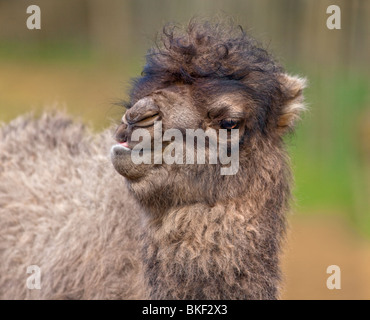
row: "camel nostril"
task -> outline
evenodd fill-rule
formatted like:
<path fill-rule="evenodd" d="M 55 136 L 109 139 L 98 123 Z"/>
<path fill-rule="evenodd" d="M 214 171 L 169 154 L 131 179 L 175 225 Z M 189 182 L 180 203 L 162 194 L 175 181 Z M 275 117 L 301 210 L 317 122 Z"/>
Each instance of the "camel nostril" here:
<path fill-rule="evenodd" d="M 159 119 L 160 115 L 160 111 L 158 105 L 156 105 L 151 97 L 144 97 L 137 102 L 128 110 L 126 112 L 122 119 L 122 122 L 127 124 L 131 126 L 141 127 L 145 127 L 153 125 L 155 120 Z"/>
<path fill-rule="evenodd" d="M 127 125 L 123 124 L 121 124 L 116 130 L 114 137 L 117 142 L 122 143 L 127 142 L 128 138 L 127 131 Z"/>
<path fill-rule="evenodd" d="M 123 121 L 132 126 L 140 127 L 144 127 L 152 125 L 155 121 L 159 119 L 160 116 L 158 111 L 156 110 L 150 110 L 142 114 L 130 115 L 125 115 L 127 116 L 123 118 Z"/>

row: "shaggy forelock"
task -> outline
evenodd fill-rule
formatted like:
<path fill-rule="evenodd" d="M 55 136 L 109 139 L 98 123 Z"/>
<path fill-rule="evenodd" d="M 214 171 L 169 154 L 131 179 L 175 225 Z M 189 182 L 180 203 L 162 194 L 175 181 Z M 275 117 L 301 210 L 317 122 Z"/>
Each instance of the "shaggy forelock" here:
<path fill-rule="evenodd" d="M 276 72 L 279 68 L 268 53 L 253 39 L 246 34 L 240 26 L 236 26 L 229 23 L 219 23 L 201 22 L 193 20 L 189 24 L 185 30 L 173 25 L 166 25 L 163 29 L 160 45 L 151 49 L 147 56 L 147 63 L 143 71 L 143 75 L 161 75 L 164 81 L 182 81 L 186 83 L 191 83 L 198 78 L 225 78 L 237 80 L 241 80 L 253 71 L 264 72 Z"/>
<path fill-rule="evenodd" d="M 149 77 L 154 77 L 163 83 L 176 82 L 192 83 L 198 78 L 225 78 L 235 80 L 242 80 L 254 71 L 270 74 L 280 72 L 281 68 L 270 55 L 259 43 L 244 32 L 241 26 L 234 25 L 230 22 L 203 22 L 196 20 L 192 20 L 185 29 L 173 24 L 167 24 L 163 29 L 156 46 L 150 49 L 146 57 L 146 64 L 143 70 L 141 81 L 147 81 Z"/>
<path fill-rule="evenodd" d="M 171 24 L 166 25 L 163 29 L 156 46 L 150 49 L 146 57 L 146 64 L 143 69 L 141 77 L 134 79 L 130 97 L 132 104 L 155 90 L 176 84 L 184 84 L 191 85 L 196 88 L 207 87 L 207 93 L 212 95 L 212 91 L 223 91 L 236 89 L 247 94 L 255 103 L 261 107 L 258 113 L 259 128 L 263 128 L 267 121 L 267 117 L 274 105 L 279 105 L 279 99 L 281 95 L 278 75 L 283 72 L 282 68 L 264 48 L 254 39 L 246 34 L 241 27 L 230 22 L 204 22 L 194 19 L 184 28 Z"/>

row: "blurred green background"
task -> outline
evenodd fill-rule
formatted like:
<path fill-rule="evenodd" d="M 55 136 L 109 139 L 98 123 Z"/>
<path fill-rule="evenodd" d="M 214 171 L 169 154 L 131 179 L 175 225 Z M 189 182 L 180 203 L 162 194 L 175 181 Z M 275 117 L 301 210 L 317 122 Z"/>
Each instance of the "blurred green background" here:
<path fill-rule="evenodd" d="M 16 1 L 0 0 L 0 121 L 7 122 L 18 115 L 32 110 L 37 113 L 45 108 L 55 107 L 62 108 L 92 125 L 94 129 L 100 130 L 121 117 L 123 110 L 113 105 L 116 100 L 125 98 L 130 78 L 139 74 L 143 65 L 146 50 L 153 45 L 156 33 L 167 22 L 187 23 L 192 16 L 211 17 L 216 16 L 231 17 L 249 33 L 264 43 L 284 66 L 288 72 L 307 77 L 310 83 L 305 95 L 309 108 L 295 135 L 287 137 L 296 183 L 291 226 L 283 265 L 286 281 L 283 298 L 295 299 L 370 298 L 370 70 L 369 66 L 370 48 L 370 1 L 364 0 L 331 1 L 307 0 L 129 0 L 125 1 L 113 0 L 50 0 Z M 340 265 L 342 272 L 342 290 L 328 290 L 326 286 L 326 267 L 332 264 Z M 41 30 L 26 29 L 27 7 L 33 3 L 41 7 Z M 341 30 L 329 30 L 326 26 L 327 6 L 337 4 L 341 10 Z"/>

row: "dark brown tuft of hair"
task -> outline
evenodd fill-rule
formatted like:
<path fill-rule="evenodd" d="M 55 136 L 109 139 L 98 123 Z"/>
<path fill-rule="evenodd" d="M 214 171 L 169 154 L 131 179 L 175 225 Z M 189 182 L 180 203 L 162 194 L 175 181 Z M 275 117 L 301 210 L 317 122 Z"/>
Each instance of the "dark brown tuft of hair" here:
<path fill-rule="evenodd" d="M 279 76 L 284 70 L 263 47 L 260 43 L 245 33 L 241 26 L 236 26 L 231 23 L 221 22 L 203 22 L 193 18 L 187 27 L 182 28 L 172 24 L 167 24 L 163 29 L 155 46 L 149 50 L 146 56 L 146 64 L 143 69 L 141 77 L 134 79 L 130 97 L 133 103 L 156 89 L 161 89 L 174 84 L 187 84 L 195 87 L 204 86 L 207 82 L 210 89 L 215 88 L 217 83 L 222 87 L 243 91 L 260 107 L 257 115 L 259 129 L 263 131 L 270 121 L 276 123 L 278 115 L 278 106 L 282 104 L 282 92 Z M 274 119 L 269 119 L 270 113 Z"/>

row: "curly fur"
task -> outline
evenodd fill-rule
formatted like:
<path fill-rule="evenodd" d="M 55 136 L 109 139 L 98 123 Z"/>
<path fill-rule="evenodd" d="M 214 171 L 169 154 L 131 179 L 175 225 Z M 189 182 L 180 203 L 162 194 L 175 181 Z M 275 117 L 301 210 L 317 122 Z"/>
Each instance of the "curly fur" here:
<path fill-rule="evenodd" d="M 111 133 L 105 132 L 95 137 L 80 124 L 76 123 L 61 113 L 43 114 L 40 119 L 34 119 L 30 116 L 23 116 L 2 127 L 0 134 L 1 165 L 0 170 L 0 254 L 1 258 L 0 271 L 0 298 L 30 298 L 78 299 L 105 298 L 116 299 L 145 297 L 142 285 L 138 276 L 142 266 L 137 257 L 137 215 L 129 212 L 141 211 L 136 203 L 127 192 L 123 182 L 115 172 L 108 160 L 107 151 L 112 142 Z M 26 268 L 30 265 L 38 265 L 41 269 L 42 290 L 29 290 L 26 286 L 27 273 Z"/>
<path fill-rule="evenodd" d="M 260 45 L 241 30 L 230 25 L 193 22 L 184 30 L 171 26 L 164 27 L 160 46 L 149 51 L 142 76 L 134 80 L 127 113 L 138 112 L 146 96 L 160 106 L 165 126 L 185 129 L 211 126 L 210 114 L 218 107 L 217 119 L 238 107 L 245 115 L 245 129 L 240 141 L 240 168 L 236 176 L 219 176 L 219 166 L 193 165 L 130 168 L 143 175 L 141 179 L 123 178 L 115 172 L 107 157 L 109 148 L 113 142 L 111 130 L 95 135 L 60 113 L 45 114 L 39 119 L 23 116 L 0 128 L 0 298 L 103 299 L 274 299 L 278 297 L 280 284 L 279 253 L 286 226 L 285 213 L 288 209 L 291 177 L 282 136 L 293 127 L 303 108 L 302 92 L 305 80 L 284 74 L 282 69 Z M 41 267 L 41 290 L 26 289 L 26 268 L 29 264 Z M 115 140 L 124 141 L 129 135 L 128 127 L 122 123 L 115 132 Z"/>

